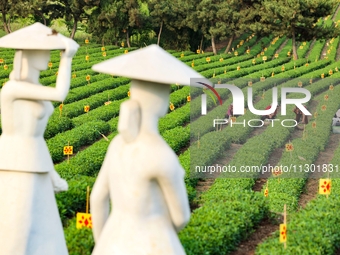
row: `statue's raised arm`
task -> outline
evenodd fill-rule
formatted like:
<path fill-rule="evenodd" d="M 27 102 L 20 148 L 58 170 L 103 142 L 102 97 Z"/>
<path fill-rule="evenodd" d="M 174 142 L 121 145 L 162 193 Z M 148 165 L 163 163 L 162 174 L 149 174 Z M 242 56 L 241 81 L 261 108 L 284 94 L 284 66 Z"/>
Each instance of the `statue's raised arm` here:
<path fill-rule="evenodd" d="M 78 48 L 78 45 L 73 41 L 59 34 L 52 36 L 59 37 L 65 46 L 65 49 L 61 56 L 56 84 L 56 87 L 39 86 L 39 74 L 41 70 L 45 70 L 50 57 L 50 52 L 46 50 L 17 50 L 15 54 L 14 63 L 14 69 L 10 77 L 10 79 L 6 84 L 6 94 L 6 98 L 14 100 L 25 99 L 56 101 L 63 101 L 67 95 L 70 87 L 71 69 L 72 59 Z"/>

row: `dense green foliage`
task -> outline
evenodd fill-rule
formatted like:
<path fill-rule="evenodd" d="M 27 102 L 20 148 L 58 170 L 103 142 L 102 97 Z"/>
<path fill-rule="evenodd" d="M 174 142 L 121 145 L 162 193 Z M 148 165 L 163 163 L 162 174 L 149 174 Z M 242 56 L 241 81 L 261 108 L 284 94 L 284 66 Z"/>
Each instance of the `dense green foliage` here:
<path fill-rule="evenodd" d="M 49 1 L 35 0 L 31 1 L 17 0 L 0 0 L 3 28 L 7 33 L 11 32 L 10 24 L 11 20 L 26 18 L 29 23 L 37 21 L 50 25 L 54 19 L 63 18 L 72 39 L 79 28 L 90 33 L 97 43 L 121 45 L 129 47 L 133 45 L 140 47 L 153 43 L 159 44 L 166 48 L 179 49 L 201 50 L 210 44 L 215 55 L 217 54 L 216 43 L 220 40 L 229 40 L 226 52 L 231 48 L 232 41 L 237 37 L 245 33 L 254 33 L 258 35 L 285 35 L 293 40 L 293 56 L 297 59 L 297 43 L 310 40 L 315 38 L 322 39 L 329 39 L 338 35 L 339 31 L 335 23 L 331 22 L 330 14 L 333 14 L 338 4 L 338 0 L 292 0 L 288 2 L 284 0 L 276 1 L 267 0 L 245 1 L 230 0 L 224 1 L 220 0 L 212 2 L 207 0 L 178 0 L 174 1 L 164 0 L 160 1 L 152 0 L 132 0 L 128 1 L 118 0 L 111 1 L 105 0 L 67 0 Z M 317 22 L 322 18 L 328 16 L 326 22 Z"/>

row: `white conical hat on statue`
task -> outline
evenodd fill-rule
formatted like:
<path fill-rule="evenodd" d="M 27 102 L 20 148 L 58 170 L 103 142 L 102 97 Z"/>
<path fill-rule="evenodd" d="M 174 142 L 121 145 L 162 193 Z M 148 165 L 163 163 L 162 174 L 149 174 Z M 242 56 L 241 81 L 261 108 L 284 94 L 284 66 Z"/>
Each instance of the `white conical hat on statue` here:
<path fill-rule="evenodd" d="M 91 68 L 95 71 L 108 74 L 130 78 L 136 80 L 140 80 L 163 84 L 169 84 L 190 85 L 199 87 L 203 86 L 192 80 L 203 82 L 209 85 L 211 84 L 207 79 L 191 68 L 167 52 L 157 45 L 151 45 L 144 48 L 130 52 L 130 53 L 118 56 L 95 65 Z"/>
<path fill-rule="evenodd" d="M 65 49 L 65 44 L 62 39 L 65 38 L 72 40 L 62 35 L 42 24 L 37 22 L 31 25 L 18 30 L 11 33 L 0 38 L 0 47 L 5 48 L 17 49 L 28 50 L 61 50 Z M 74 41 L 75 45 L 77 43 Z"/>

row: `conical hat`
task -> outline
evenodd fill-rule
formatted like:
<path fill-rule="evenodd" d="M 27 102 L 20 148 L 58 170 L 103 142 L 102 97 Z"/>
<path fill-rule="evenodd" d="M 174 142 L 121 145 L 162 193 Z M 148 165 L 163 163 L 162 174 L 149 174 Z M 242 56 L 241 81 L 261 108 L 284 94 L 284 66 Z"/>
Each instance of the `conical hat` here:
<path fill-rule="evenodd" d="M 38 22 L 31 25 L 18 30 L 11 33 L 0 38 L 0 47 L 5 48 L 17 49 L 30 50 L 60 50 L 65 49 L 65 43 L 63 42 L 63 38 L 71 39 L 59 34 L 52 34 L 52 29 Z M 74 41 L 75 45 L 77 43 Z"/>
<path fill-rule="evenodd" d="M 150 45 L 150 46 L 107 60 L 93 66 L 92 69 L 98 72 L 140 80 L 163 84 L 169 84 L 190 85 L 199 87 L 203 87 L 195 81 L 193 85 L 193 77 L 197 81 L 204 82 L 208 84 L 212 84 L 210 82 L 197 72 L 167 52 L 157 45 Z"/>

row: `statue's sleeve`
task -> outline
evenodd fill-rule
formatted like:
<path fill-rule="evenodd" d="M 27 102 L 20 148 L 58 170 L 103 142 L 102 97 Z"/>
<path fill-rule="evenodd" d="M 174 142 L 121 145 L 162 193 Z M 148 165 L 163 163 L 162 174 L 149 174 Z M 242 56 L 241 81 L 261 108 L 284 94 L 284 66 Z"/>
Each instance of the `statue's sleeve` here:
<path fill-rule="evenodd" d="M 175 167 L 174 164 L 168 164 L 174 167 L 171 169 L 165 169 L 159 177 L 158 179 L 166 201 L 172 220 L 174 227 L 178 233 L 188 222 L 190 218 L 190 208 L 188 198 L 184 181 L 184 170 L 178 162 Z"/>
<path fill-rule="evenodd" d="M 109 216 L 110 204 L 109 184 L 108 180 L 110 153 L 107 153 L 102 166 L 95 183 L 91 193 L 90 202 L 93 226 L 93 232 L 95 241 L 97 242 L 102 231 Z"/>

